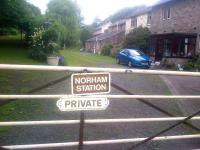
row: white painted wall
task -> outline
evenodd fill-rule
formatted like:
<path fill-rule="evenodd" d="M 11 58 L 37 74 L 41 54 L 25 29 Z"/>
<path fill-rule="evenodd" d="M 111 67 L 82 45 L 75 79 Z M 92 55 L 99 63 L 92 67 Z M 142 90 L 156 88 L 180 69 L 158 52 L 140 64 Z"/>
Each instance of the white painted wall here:
<path fill-rule="evenodd" d="M 126 26 L 125 31 L 127 35 L 133 28 L 131 26 L 131 18 L 127 18 L 129 19 L 126 19 Z"/>
<path fill-rule="evenodd" d="M 107 23 L 103 25 L 102 25 L 101 29 L 102 33 L 104 33 L 106 29 L 107 30 L 112 24 L 113 23 L 109 22 Z"/>
<path fill-rule="evenodd" d="M 148 23 L 147 25 L 148 14 L 146 14 L 148 13 L 137 16 L 137 27 L 141 26 L 144 27 L 149 27 Z M 128 18 L 126 21 L 126 34 L 127 34 L 133 29 L 135 28 L 131 27 L 131 18 Z"/>
<path fill-rule="evenodd" d="M 137 26 L 140 27 L 138 26 L 147 27 L 147 22 L 148 14 L 144 14 L 137 17 Z"/>
<path fill-rule="evenodd" d="M 97 29 L 99 30 L 96 30 L 93 34 L 94 36 L 97 35 L 101 34 L 105 32 L 105 30 L 107 30 L 112 24 L 113 23 L 109 22 L 105 24 L 104 24 Z"/>

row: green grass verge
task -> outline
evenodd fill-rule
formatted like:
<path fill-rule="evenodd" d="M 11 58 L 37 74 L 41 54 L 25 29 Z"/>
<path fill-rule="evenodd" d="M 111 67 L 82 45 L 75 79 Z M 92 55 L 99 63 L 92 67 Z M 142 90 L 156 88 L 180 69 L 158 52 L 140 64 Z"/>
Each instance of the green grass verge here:
<path fill-rule="evenodd" d="M 64 56 L 67 62 L 67 65 L 72 66 L 95 66 L 99 63 L 104 62 L 108 63 L 113 64 L 115 63 L 115 59 L 108 56 L 103 56 L 95 54 L 88 53 L 84 52 L 80 52 L 76 49 L 71 48 L 73 49 L 68 49 L 60 51 L 62 56 Z"/>

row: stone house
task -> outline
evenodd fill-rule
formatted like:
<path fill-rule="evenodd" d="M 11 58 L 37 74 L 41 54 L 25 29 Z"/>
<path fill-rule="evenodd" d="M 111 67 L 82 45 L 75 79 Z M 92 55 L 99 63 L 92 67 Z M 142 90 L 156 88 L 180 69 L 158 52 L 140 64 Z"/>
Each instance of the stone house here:
<path fill-rule="evenodd" d="M 125 20 L 120 20 L 114 23 L 109 26 L 108 31 L 108 32 L 112 33 L 110 32 L 116 32 L 125 31 L 126 24 L 126 20 L 124 19 Z"/>
<path fill-rule="evenodd" d="M 127 34 L 132 30 L 140 26 L 145 27 L 146 27 L 150 28 L 151 18 L 151 7 L 146 7 L 133 13 L 128 16 L 126 20 L 126 34 Z"/>
<path fill-rule="evenodd" d="M 112 23 L 107 24 L 109 23 L 104 24 L 99 28 L 101 29 L 96 30 L 95 34 L 93 34 L 94 36 L 86 41 L 85 47 L 86 51 L 94 53 L 98 53 L 99 54 L 101 53 L 101 49 L 104 45 L 109 44 L 116 45 L 120 44 L 123 40 L 125 35 L 125 20 L 120 20 L 116 22 L 111 24 Z"/>
<path fill-rule="evenodd" d="M 124 38 L 126 34 L 130 32 L 133 29 L 140 26 L 146 27 L 150 27 L 150 12 L 151 8 L 146 8 L 145 6 L 145 8 L 135 12 L 131 14 L 126 18 L 121 20 L 119 20 L 113 23 L 106 23 L 96 30 L 93 35 L 94 37 L 88 40 L 87 41 L 85 47 L 88 52 L 99 53 L 101 53 L 101 48 L 106 44 L 118 45 L 122 44 Z M 102 28 L 105 27 L 107 28 Z"/>
<path fill-rule="evenodd" d="M 183 64 L 185 62 L 189 59 L 200 53 L 200 0 L 164 0 L 152 7 L 151 16 L 151 25 L 150 29 L 152 33 L 151 44 L 152 49 L 155 53 L 155 60 L 159 61 L 164 59 L 168 61 L 175 64 L 179 63 Z"/>
<path fill-rule="evenodd" d="M 93 36 L 97 36 L 106 32 L 108 32 L 109 27 L 113 24 L 111 22 L 107 22 L 101 25 L 101 26 L 97 28 L 93 34 Z"/>
<path fill-rule="evenodd" d="M 120 31 L 118 32 L 110 32 L 102 34 L 99 35 L 88 40 L 87 41 L 85 46 L 87 51 L 90 52 L 100 54 L 101 52 L 102 47 L 107 44 L 117 45 L 118 44 L 122 42 L 124 37 L 125 33 L 124 31 Z"/>

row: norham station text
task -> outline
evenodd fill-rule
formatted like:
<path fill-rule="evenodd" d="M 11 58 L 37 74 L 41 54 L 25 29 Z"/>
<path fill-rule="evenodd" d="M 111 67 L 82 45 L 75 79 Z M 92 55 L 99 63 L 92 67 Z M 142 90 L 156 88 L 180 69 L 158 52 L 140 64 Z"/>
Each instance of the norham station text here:
<path fill-rule="evenodd" d="M 82 92 L 97 91 L 103 91 L 107 89 L 106 83 L 108 82 L 108 77 L 106 76 L 98 77 L 92 76 L 94 77 L 90 76 L 92 77 L 83 77 L 75 78 L 75 85 L 77 85 L 75 90 L 78 92 Z"/>

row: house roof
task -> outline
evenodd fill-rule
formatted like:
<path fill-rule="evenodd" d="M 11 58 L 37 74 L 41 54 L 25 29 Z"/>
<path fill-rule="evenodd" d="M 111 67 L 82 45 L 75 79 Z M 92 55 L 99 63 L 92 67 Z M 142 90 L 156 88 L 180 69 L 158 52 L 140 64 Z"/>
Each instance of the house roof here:
<path fill-rule="evenodd" d="M 154 34 L 150 35 L 153 37 L 158 36 L 176 36 L 174 35 L 181 36 L 192 36 L 196 37 L 197 35 L 197 33 L 185 33 L 179 32 L 175 32 L 173 33 L 166 33 Z"/>
<path fill-rule="evenodd" d="M 92 38 L 88 39 L 87 42 L 88 42 L 97 41 L 95 40 L 101 41 L 114 36 L 123 32 L 125 31 L 121 31 L 119 32 L 114 32 L 108 33 L 104 33 Z"/>
<path fill-rule="evenodd" d="M 176 1 L 174 0 L 159 0 L 153 7 L 158 6 L 169 2 Z"/>
<path fill-rule="evenodd" d="M 152 9 L 152 7 L 145 7 L 143 8 L 137 9 L 135 10 L 126 17 L 129 18 L 137 16 L 145 13 L 146 13 L 150 12 Z"/>
<path fill-rule="evenodd" d="M 126 23 L 126 20 L 124 19 L 122 20 L 120 20 L 113 23 L 110 27 L 113 26 L 122 24 Z"/>

